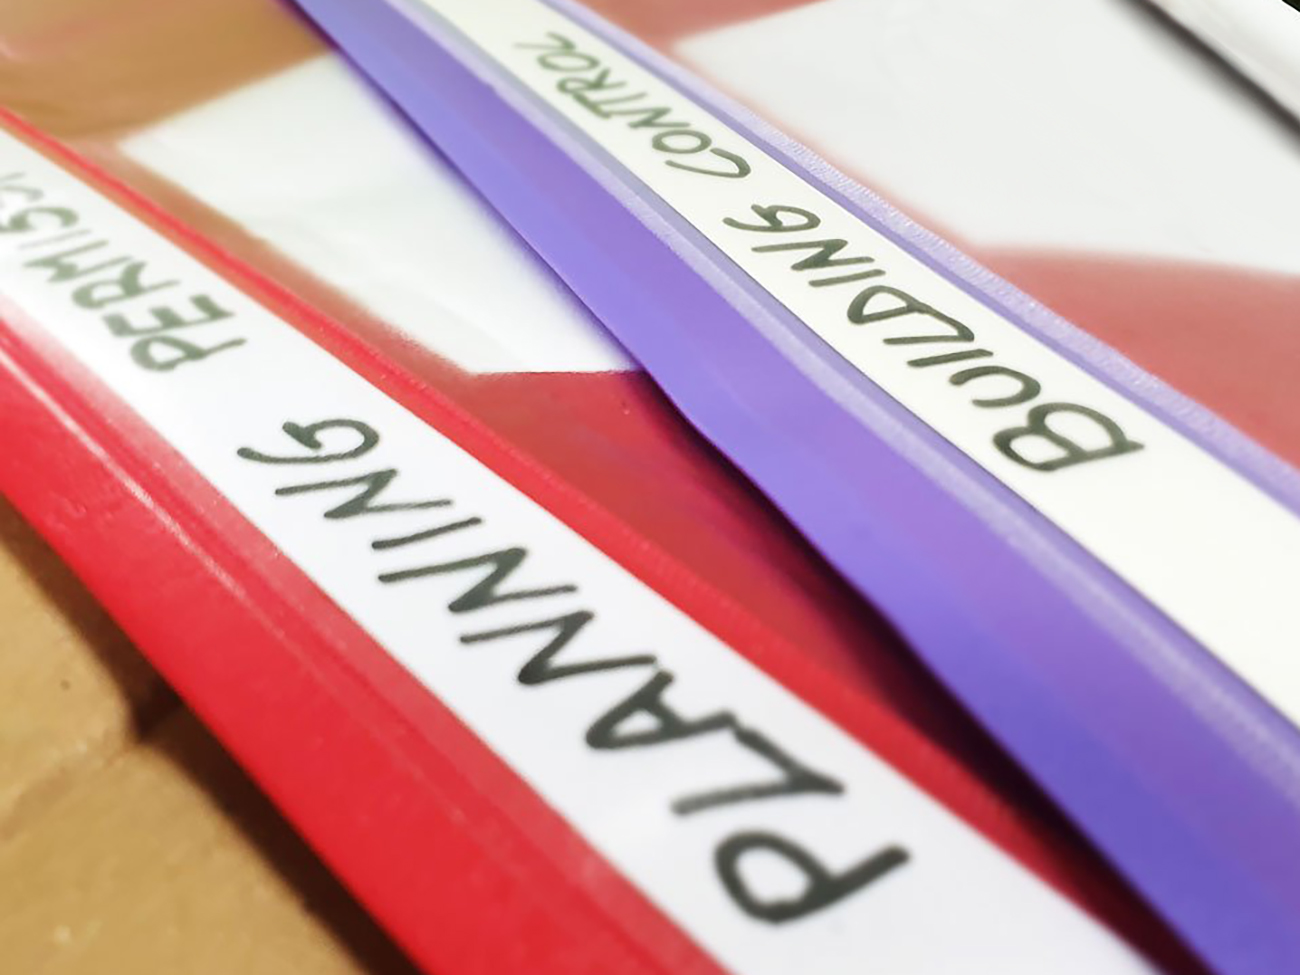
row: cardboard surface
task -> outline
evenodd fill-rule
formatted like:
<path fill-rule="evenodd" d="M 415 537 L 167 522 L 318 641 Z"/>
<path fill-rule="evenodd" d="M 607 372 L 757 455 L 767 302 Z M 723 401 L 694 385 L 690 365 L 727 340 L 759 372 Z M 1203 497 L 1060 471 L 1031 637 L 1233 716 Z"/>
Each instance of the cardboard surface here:
<path fill-rule="evenodd" d="M 143 659 L 69 572 L 6 503 L 0 501 L 0 614 L 6 638 L 0 657 L 0 944 L 4 945 L 4 971 L 27 974 L 94 972 L 281 973 L 414 973 L 414 969 L 331 876 Z"/>

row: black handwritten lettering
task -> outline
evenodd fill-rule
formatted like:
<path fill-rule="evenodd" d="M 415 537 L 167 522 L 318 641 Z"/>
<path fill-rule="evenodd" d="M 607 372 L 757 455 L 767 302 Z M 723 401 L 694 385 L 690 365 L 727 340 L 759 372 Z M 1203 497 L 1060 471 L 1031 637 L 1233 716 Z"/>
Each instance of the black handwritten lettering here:
<path fill-rule="evenodd" d="M 557 83 L 557 89 L 572 96 L 576 102 L 601 118 L 607 118 L 606 106 L 614 104 L 623 104 L 645 98 L 644 93 L 627 94 L 604 98 L 596 98 L 593 94 L 619 91 L 626 88 L 626 82 L 609 82 L 610 71 L 606 68 L 589 78 L 574 75 L 562 78 Z"/>
<path fill-rule="evenodd" d="M 1028 412 L 1026 425 L 998 432 L 994 438 L 994 443 L 1002 454 L 1021 465 L 1036 470 L 1050 472 L 1102 459 L 1132 453 L 1143 449 L 1143 445 L 1128 438 L 1118 424 L 1100 412 L 1077 404 L 1053 403 L 1035 406 Z M 1102 436 L 1105 442 L 1100 446 L 1088 448 L 1050 427 L 1049 417 L 1063 414 L 1085 418 Z M 1025 441 L 1042 442 L 1055 452 L 1043 459 L 1035 460 L 1025 456 L 1019 445 Z"/>
<path fill-rule="evenodd" d="M 594 722 L 586 734 L 587 744 L 596 749 L 604 750 L 651 746 L 708 733 L 735 726 L 735 719 L 729 712 L 721 711 L 693 719 L 684 717 L 663 699 L 664 693 L 674 680 L 674 674 L 661 670 L 631 695 Z M 624 730 L 623 725 L 636 717 L 648 718 L 654 724 L 651 728 L 639 730 Z"/>
<path fill-rule="evenodd" d="M 133 261 L 118 270 L 114 277 L 104 280 L 86 283 L 74 289 L 72 295 L 74 302 L 82 308 L 96 309 L 176 286 L 179 282 L 174 279 L 145 284 L 142 278 L 146 266 L 144 261 Z M 219 317 L 228 317 L 228 313 L 224 313 Z M 206 317 L 204 322 L 215 320 Z"/>
<path fill-rule="evenodd" d="M 73 226 L 73 229 L 63 230 L 48 237 L 44 237 L 28 240 L 18 245 L 18 249 L 26 251 L 39 249 L 56 244 L 61 244 L 67 241 L 84 237 L 92 233 L 90 228 Z"/>
<path fill-rule="evenodd" d="M 240 338 L 201 347 L 197 341 L 160 333 L 207 324 L 231 317 L 231 313 L 220 307 L 210 298 L 200 295 L 189 299 L 199 316 L 185 319 L 175 309 L 168 307 L 155 307 L 148 310 L 153 322 L 143 325 L 134 324 L 124 315 L 115 313 L 104 317 L 104 321 L 112 334 L 125 337 L 138 337 L 131 347 L 131 358 L 144 368 L 160 371 L 170 371 L 186 362 L 199 361 L 224 350 L 239 347 L 246 342 Z"/>
<path fill-rule="evenodd" d="M 66 292 L 72 312 L 98 312 L 115 305 L 114 313 L 95 317 L 113 336 L 128 339 L 128 356 L 138 367 L 154 373 L 169 373 L 186 364 L 204 361 L 222 352 L 245 345 L 245 338 L 205 334 L 202 339 L 174 334 L 177 329 L 218 322 L 234 316 L 203 294 L 189 298 L 194 313 L 169 307 L 150 307 L 143 322 L 135 316 L 136 302 L 179 285 L 180 279 L 153 272 L 147 260 L 115 251 L 109 238 L 83 224 L 81 215 L 76 208 L 48 203 L 43 189 L 19 183 L 24 174 L 14 172 L 0 178 L 0 202 L 12 205 L 12 198 L 20 198 L 26 205 L 0 219 L 0 234 L 24 238 L 12 248 L 24 258 L 17 265 L 49 285 L 71 285 Z"/>
<path fill-rule="evenodd" d="M 447 605 L 455 613 L 472 611 L 503 602 L 529 599 L 574 592 L 576 587 L 569 584 L 509 592 L 498 592 L 498 586 L 509 578 L 519 567 L 527 557 L 527 549 L 516 547 L 456 561 L 380 574 L 379 581 L 388 584 L 487 566 L 491 569 L 484 578 Z"/>
<path fill-rule="evenodd" d="M 813 793 L 832 795 L 843 794 L 844 788 L 841 783 L 806 766 L 787 753 L 759 731 L 736 724 L 733 730 L 736 741 L 742 746 L 771 764 L 782 774 L 777 781 L 747 784 L 720 789 L 676 800 L 672 807 L 676 813 L 684 815 L 722 806 L 776 797 Z"/>
<path fill-rule="evenodd" d="M 709 136 L 689 128 L 683 128 L 656 133 L 652 138 L 651 142 L 653 147 L 659 151 L 676 154 L 691 154 L 703 151 L 712 145 L 712 141 Z"/>
<path fill-rule="evenodd" d="M 460 639 L 463 644 L 472 645 L 548 630 L 553 633 L 545 646 L 531 657 L 518 672 L 517 680 L 523 685 L 534 686 L 569 677 L 637 666 L 655 666 L 657 661 L 654 655 L 642 654 L 605 658 L 556 665 L 555 659 L 584 629 L 594 618 L 594 613 L 583 609 L 551 619 L 473 634 L 463 635 Z"/>
<path fill-rule="evenodd" d="M 64 229 L 74 226 L 78 219 L 75 212 L 65 207 L 45 206 L 36 206 L 17 211 L 9 217 L 7 221 L 0 223 L 0 233 L 25 233 L 53 229 Z"/>
<path fill-rule="evenodd" d="M 431 539 L 457 531 L 482 524 L 482 519 L 476 516 L 423 530 L 399 537 L 375 540 L 370 544 L 375 551 L 381 551 L 413 544 Z"/>
<path fill-rule="evenodd" d="M 342 479 L 279 487 L 275 493 L 279 496 L 291 496 L 308 492 L 346 487 L 361 486 L 362 490 L 352 498 L 326 511 L 324 517 L 331 519 L 352 518 L 360 515 L 412 510 L 422 510 L 450 505 L 452 501 L 445 499 L 377 504 L 371 503 L 382 494 L 397 476 L 397 471 L 391 468 Z"/>
<path fill-rule="evenodd" d="M 855 324 L 870 324 L 902 316 L 915 314 L 931 318 L 947 326 L 950 332 L 915 336 L 895 336 L 884 339 L 885 344 L 896 345 L 951 342 L 973 342 L 974 334 L 970 328 L 953 318 L 938 311 L 931 306 L 898 289 L 885 285 L 875 285 L 865 289 L 852 299 L 847 314 L 849 321 Z M 895 300 L 897 304 L 881 309 L 869 310 L 873 299 L 880 295 L 885 295 Z"/>
<path fill-rule="evenodd" d="M 673 120 L 665 120 L 667 116 L 671 114 L 671 110 L 665 107 L 646 107 L 634 109 L 622 109 L 606 112 L 605 116 L 609 118 L 631 117 L 636 120 L 628 123 L 628 128 L 635 129 L 670 129 L 687 128 L 689 123 Z M 645 97 L 644 92 L 637 97 Z"/>
<path fill-rule="evenodd" d="M 753 251 L 757 253 L 779 252 L 794 250 L 814 250 L 815 252 L 795 262 L 791 267 L 795 271 L 821 270 L 875 263 L 874 258 L 865 256 L 849 257 L 836 256 L 848 246 L 848 242 L 840 238 L 818 240 L 794 241 L 754 246 Z M 809 284 L 815 287 L 822 287 L 871 278 L 885 275 L 885 270 L 874 268 L 868 270 L 830 277 L 811 280 Z"/>
<path fill-rule="evenodd" d="M 737 229 L 755 232 L 796 232 L 814 229 L 821 225 L 821 219 L 815 213 L 798 207 L 783 205 L 763 205 L 753 204 L 750 209 L 764 221 L 760 225 L 745 223 L 730 217 L 724 218 L 723 223 Z M 793 214 L 803 221 L 797 224 L 785 222 L 783 214 Z"/>
<path fill-rule="evenodd" d="M 536 59 L 539 66 L 548 71 L 563 74 L 556 82 L 556 90 L 571 97 L 575 102 L 598 117 L 606 120 L 628 118 L 627 127 L 634 130 L 647 129 L 654 131 L 650 144 L 652 149 L 670 156 L 707 155 L 712 157 L 711 164 L 684 162 L 678 159 L 665 159 L 665 165 L 695 174 L 730 179 L 744 178 L 752 172 L 751 164 L 741 154 L 714 145 L 714 138 L 685 121 L 671 118 L 672 110 L 665 106 L 609 107 L 640 102 L 648 96 L 645 91 L 614 94 L 610 97 L 593 97 L 624 91 L 628 82 L 614 79 L 611 69 L 602 66 L 598 57 L 579 50 L 573 39 L 549 31 L 546 43 L 519 43 L 517 48 L 539 52 Z"/>
<path fill-rule="evenodd" d="M 130 357 L 141 367 L 153 371 L 168 372 L 188 362 L 197 362 L 223 351 L 241 346 L 245 343 L 245 339 L 239 338 L 204 347 L 192 342 L 172 336 L 152 336 L 139 340 L 131 346 Z"/>
<path fill-rule="evenodd" d="M 675 160 L 667 160 L 665 164 L 671 167 L 698 173 L 726 178 L 743 178 L 749 175 L 752 170 L 751 166 L 743 157 L 724 149 L 714 147 L 708 150 L 709 154 L 731 164 L 731 169 L 714 169 L 691 165 Z"/>
<path fill-rule="evenodd" d="M 666 699 L 676 678 L 652 652 L 601 654 L 590 635 L 597 613 L 587 608 L 570 608 L 541 619 L 495 625 L 458 635 L 462 647 L 523 646 L 530 655 L 515 674 L 518 685 L 536 689 L 562 680 L 641 668 L 649 674 L 639 686 L 592 721 L 581 740 L 585 747 L 617 755 L 712 735 L 728 735 L 748 761 L 759 760 L 772 770 L 771 776 L 737 774 L 728 782 L 669 801 L 669 808 L 679 816 L 797 796 L 837 797 L 846 791 L 840 782 L 808 766 L 764 733 L 741 722 L 731 710 L 719 707 L 688 715 Z M 716 850 L 717 873 L 732 900 L 748 915 L 771 924 L 796 919 L 840 901 L 906 860 L 908 855 L 895 846 L 839 874 L 832 871 L 796 843 L 774 833 L 748 831 L 728 838 Z M 477 571 L 481 578 L 445 604 L 451 614 L 485 611 L 501 603 L 516 604 L 579 592 L 575 584 L 506 589 L 529 555 L 523 546 L 515 546 L 481 554 L 377 575 L 380 584 Z M 280 429 L 298 449 L 285 453 L 268 453 L 246 447 L 237 451 L 240 458 L 262 465 L 349 464 L 369 454 L 382 440 L 374 427 L 355 419 L 336 418 L 305 424 L 287 422 Z M 451 500 L 377 503 L 399 475 L 396 466 L 355 474 L 345 469 L 332 479 L 276 488 L 279 497 L 336 489 L 361 489 L 348 499 L 323 513 L 325 520 L 389 511 L 399 523 L 415 509 L 452 504 Z M 763 851 L 781 857 L 802 876 L 804 889 L 794 898 L 764 897 L 742 875 L 742 860 Z M 370 542 L 377 551 L 437 544 L 441 537 L 485 522 L 478 515 Z M 585 655 L 574 655 L 578 647 L 588 647 Z"/>
<path fill-rule="evenodd" d="M 715 855 L 715 867 L 724 887 L 734 902 L 747 914 L 760 920 L 775 924 L 797 920 L 831 905 L 877 881 L 909 860 L 908 852 L 897 846 L 886 847 L 848 870 L 838 874 L 832 872 L 803 848 L 777 834 L 762 832 L 745 832 L 733 836 L 720 845 Z M 803 875 L 805 887 L 798 896 L 791 898 L 759 898 L 741 873 L 741 861 L 756 852 L 779 856 Z"/>
<path fill-rule="evenodd" d="M 1143 446 L 1127 438 L 1114 421 L 1092 409 L 1077 404 L 1045 404 L 1030 409 L 1027 425 L 995 433 L 994 443 L 1001 454 L 1027 468 L 1048 472 L 1138 451 Z M 942 330 L 903 335 L 887 333 L 881 342 L 894 346 L 946 343 L 974 344 L 976 337 L 973 328 L 902 289 L 888 284 L 874 284 L 859 291 L 849 302 L 844 316 L 853 325 L 874 325 L 910 316 L 943 325 Z M 984 395 L 970 400 L 973 406 L 984 409 L 1005 408 L 1032 402 L 1042 394 L 1042 383 L 1029 373 L 994 363 L 960 369 L 948 377 L 954 386 L 1000 377 L 1016 385 L 1002 396 Z M 791 264 L 791 271 L 804 272 L 876 264 L 870 256 L 842 257 L 850 242 L 839 236 L 754 245 L 754 253 L 775 253 L 804 250 L 813 252 Z M 823 222 L 815 212 L 793 205 L 753 204 L 750 208 L 759 222 L 726 217 L 721 222 L 734 229 L 759 234 L 790 234 L 816 229 Z M 1050 425 L 1048 417 L 1065 411 L 1088 420 L 1105 441 L 1099 446 L 1085 447 Z M 926 369 L 977 359 L 990 359 L 995 354 L 986 348 L 972 348 L 954 352 L 911 358 L 907 363 L 911 368 Z M 830 277 L 810 278 L 807 283 L 817 288 L 886 275 L 885 268 L 874 267 Z M 1028 457 L 1022 447 L 1033 444 L 1042 457 Z"/>
<path fill-rule="evenodd" d="M 188 299 L 197 313 L 196 317 L 184 317 L 174 308 L 165 306 L 153 307 L 147 310 L 152 320 L 144 324 L 135 324 L 123 314 L 116 313 L 105 316 L 105 324 L 115 336 L 134 336 L 149 335 L 171 330 L 213 323 L 232 317 L 232 313 L 218 305 L 207 295 L 198 295 Z"/>
<path fill-rule="evenodd" d="M 979 358 L 991 357 L 993 353 L 985 349 L 972 349 L 930 356 L 909 360 L 907 365 L 918 368 L 925 368 Z"/>
<path fill-rule="evenodd" d="M 35 187 L 20 185 L 13 181 L 26 178 L 24 173 L 11 173 L 0 179 L 0 197 L 7 195 L 18 195 L 28 202 L 34 202 L 43 198 L 44 194 L 41 190 Z"/>
<path fill-rule="evenodd" d="M 611 118 L 621 112 L 608 110 L 609 105 L 626 104 L 640 100 L 645 97 L 645 93 L 637 93 L 609 98 L 596 99 L 582 93 L 575 92 L 573 96 L 575 101 L 599 117 L 604 118 Z M 610 86 L 616 88 L 622 85 Z M 569 81 L 577 79 L 563 79 Z M 685 127 L 684 122 L 681 127 Z"/>
<path fill-rule="evenodd" d="M 550 44 L 524 43 L 517 43 L 515 47 L 526 50 L 559 51 L 570 51 L 576 49 L 576 44 L 569 38 L 556 32 L 548 32 L 546 37 L 550 40 Z"/>
<path fill-rule="evenodd" d="M 333 453 L 290 456 L 271 455 L 246 447 L 237 449 L 237 455 L 244 459 L 266 464 L 319 464 L 350 460 L 363 456 L 380 442 L 379 434 L 370 426 L 360 421 L 349 419 L 329 419 L 305 425 L 289 422 L 284 423 L 281 429 L 294 442 L 314 452 L 324 449 L 320 434 L 334 430 L 345 430 L 356 434 L 359 439 L 356 445 L 343 451 Z"/>
<path fill-rule="evenodd" d="M 989 365 L 964 369 L 953 374 L 948 381 L 952 384 L 959 386 L 979 378 L 997 376 L 1008 378 L 1019 384 L 1019 388 L 1012 393 L 999 397 L 973 398 L 972 403 L 977 406 L 990 408 L 1017 405 L 1033 400 L 1038 396 L 1042 388 L 1037 380 L 1020 371 L 997 365 Z"/>
<path fill-rule="evenodd" d="M 29 268 L 49 271 L 48 283 L 61 283 L 125 263 L 131 260 L 129 256 L 119 256 L 94 264 L 84 265 L 72 259 L 108 247 L 108 241 L 101 240 L 49 255 L 34 258 L 26 262 L 24 266 Z"/>
<path fill-rule="evenodd" d="M 577 51 L 551 51 L 541 54 L 538 59 L 540 64 L 550 70 L 568 72 L 575 72 L 589 70 L 598 66 L 600 62 L 593 56 Z"/>

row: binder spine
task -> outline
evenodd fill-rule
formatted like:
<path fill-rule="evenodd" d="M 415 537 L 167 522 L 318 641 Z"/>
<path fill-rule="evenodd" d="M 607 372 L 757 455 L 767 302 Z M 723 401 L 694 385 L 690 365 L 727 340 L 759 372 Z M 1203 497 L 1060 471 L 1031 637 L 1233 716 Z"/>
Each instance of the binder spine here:
<path fill-rule="evenodd" d="M 892 619 L 930 665 L 1173 924 L 1222 973 L 1261 975 L 1300 966 L 1300 846 L 1295 799 L 1300 793 L 1300 736 L 1291 722 L 1139 590 L 852 368 L 690 223 L 539 97 L 435 10 L 447 3 L 300 1 L 300 5 L 494 204 L 642 363 L 689 419 L 749 475 L 851 581 Z M 565 15 L 573 33 L 554 32 L 553 44 L 570 43 L 581 27 L 713 113 L 803 180 L 1077 368 L 1134 403 L 1214 461 L 1239 474 L 1290 530 L 1300 503 L 1295 472 L 1196 406 L 1058 319 L 755 121 L 743 115 L 574 4 L 552 0 L 546 6 Z"/>

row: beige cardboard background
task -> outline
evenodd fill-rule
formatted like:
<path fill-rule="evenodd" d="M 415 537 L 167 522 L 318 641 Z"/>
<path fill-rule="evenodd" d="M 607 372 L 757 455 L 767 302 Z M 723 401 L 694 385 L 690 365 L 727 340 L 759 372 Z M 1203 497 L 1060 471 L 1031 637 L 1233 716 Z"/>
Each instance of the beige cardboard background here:
<path fill-rule="evenodd" d="M 0 500 L 0 792 L 0 969 L 22 975 L 187 973 L 193 975 L 282 973 L 412 975 L 416 972 L 172 693 L 63 564 L 6 503 Z"/>

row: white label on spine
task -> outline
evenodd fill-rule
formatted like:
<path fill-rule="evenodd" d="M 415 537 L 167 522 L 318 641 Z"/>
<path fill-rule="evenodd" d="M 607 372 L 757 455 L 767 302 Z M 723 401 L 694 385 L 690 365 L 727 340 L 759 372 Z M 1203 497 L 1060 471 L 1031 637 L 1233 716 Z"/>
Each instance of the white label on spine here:
<path fill-rule="evenodd" d="M 724 965 L 743 975 L 885 972 L 895 975 L 1091 975 L 1150 971 L 1129 949 L 866 749 L 508 483 L 248 296 L 90 187 L 7 134 L 0 134 L 0 294 L 16 320 L 52 339 L 146 422 L 657 906 Z M 539 652 L 564 632 L 574 638 L 550 659 Z"/>
<path fill-rule="evenodd" d="M 1300 571 L 1300 519 L 1256 485 L 1156 417 L 923 263 L 645 68 L 540 0 L 406 0 L 396 3 L 418 18 L 432 9 L 685 219 L 855 368 L 1090 551 L 1227 664 L 1291 720 L 1300 720 L 1300 616 L 1292 605 Z"/>

